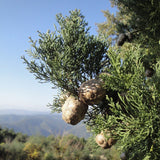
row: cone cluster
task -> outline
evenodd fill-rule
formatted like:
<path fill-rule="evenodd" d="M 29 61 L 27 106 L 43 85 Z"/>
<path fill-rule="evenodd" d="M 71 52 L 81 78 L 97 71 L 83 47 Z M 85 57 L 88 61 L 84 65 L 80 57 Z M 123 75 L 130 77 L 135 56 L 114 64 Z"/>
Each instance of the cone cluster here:
<path fill-rule="evenodd" d="M 82 84 L 79 89 L 79 99 L 74 98 L 76 97 L 70 96 L 68 97 L 65 102 L 63 106 L 62 107 L 62 117 L 65 122 L 70 124 L 75 125 L 81 121 L 82 120 L 83 120 L 88 109 L 88 105 L 95 105 L 99 104 L 101 100 L 105 97 L 105 89 L 102 88 L 102 83 L 100 80 L 96 79 L 92 79 L 82 83 Z"/>
<path fill-rule="evenodd" d="M 88 109 L 88 106 L 91 105 L 96 105 L 100 103 L 105 97 L 106 96 L 106 92 L 104 88 L 102 86 L 102 81 L 98 79 L 92 79 L 82 83 L 82 84 L 79 89 L 79 96 L 78 94 L 79 99 L 73 96 L 68 96 L 67 99 L 65 95 L 64 97 L 66 98 L 65 102 L 62 107 L 62 117 L 65 122 L 72 125 L 76 125 L 78 123 L 82 120 L 83 120 Z M 96 136 L 96 143 L 101 147 L 105 149 L 112 147 L 116 142 L 112 137 L 111 139 L 110 133 L 106 131 L 104 132 L 102 132 Z M 107 135 L 108 139 L 104 136 L 104 134 Z"/>

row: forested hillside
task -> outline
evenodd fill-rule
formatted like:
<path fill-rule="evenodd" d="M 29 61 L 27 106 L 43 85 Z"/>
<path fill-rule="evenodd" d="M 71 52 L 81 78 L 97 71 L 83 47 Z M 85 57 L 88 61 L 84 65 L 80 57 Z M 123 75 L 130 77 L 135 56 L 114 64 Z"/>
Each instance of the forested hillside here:
<path fill-rule="evenodd" d="M 57 135 L 72 134 L 79 137 L 88 138 L 90 135 L 89 131 L 88 133 L 85 126 L 83 123 L 81 123 L 76 126 L 72 126 L 67 124 L 62 120 L 61 115 L 56 114 L 44 114 L 42 115 L 36 114 L 34 115 L 0 115 L 0 126 L 4 127 L 2 128 L 7 128 L 12 129 L 16 132 L 21 132 L 28 135 L 39 135 L 48 136 L 52 134 Z"/>

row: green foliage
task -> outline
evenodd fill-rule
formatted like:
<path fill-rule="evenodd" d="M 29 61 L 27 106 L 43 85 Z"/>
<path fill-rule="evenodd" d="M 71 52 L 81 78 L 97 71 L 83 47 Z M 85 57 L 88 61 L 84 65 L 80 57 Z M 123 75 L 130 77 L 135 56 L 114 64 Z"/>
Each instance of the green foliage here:
<path fill-rule="evenodd" d="M 119 14 L 122 16 L 123 15 L 128 15 L 129 13 L 129 17 L 126 21 L 126 25 L 122 25 L 125 26 L 126 30 L 132 31 L 133 30 L 138 30 L 142 31 L 140 33 L 144 35 L 146 38 L 146 35 L 153 40 L 155 37 L 157 41 L 158 39 L 159 41 L 160 34 L 159 32 L 160 22 L 159 18 L 158 18 L 160 14 L 160 4 L 159 0 L 146 0 L 142 2 L 143 1 L 133 0 L 111 0 L 112 4 L 116 5 L 117 6 L 119 10 Z M 121 24 L 117 25 L 117 28 L 121 29 L 120 25 Z"/>
<path fill-rule="evenodd" d="M 105 86 L 107 90 L 115 90 L 120 92 L 124 92 L 124 93 L 133 87 L 133 83 L 137 85 L 142 85 L 144 81 L 145 76 L 144 71 L 142 60 L 144 55 L 145 50 L 141 48 L 137 45 L 133 45 L 127 44 L 122 48 L 120 49 L 115 47 L 115 50 L 114 48 L 110 48 L 108 51 L 108 55 L 110 59 L 111 67 L 106 69 L 106 72 L 110 73 L 110 76 L 103 76 L 102 74 L 102 80 L 104 77 L 105 82 Z"/>
<path fill-rule="evenodd" d="M 26 139 L 22 142 L 20 137 L 22 134 L 18 133 L 16 134 L 13 130 L 5 129 L 1 129 L 0 127 L 0 135 L 1 139 L 0 146 L 0 159 L 4 160 L 5 159 L 16 160 L 14 159 L 18 160 L 22 160 L 26 159 L 26 156 L 24 152 L 23 154 L 23 151 L 24 143 Z M 22 136 L 21 137 L 27 137 L 24 135 Z"/>
<path fill-rule="evenodd" d="M 2 129 L 0 126 L 0 143 L 2 143 L 6 141 L 6 140 L 11 141 L 16 137 L 16 135 L 13 130 L 10 130 L 6 128 L 7 129 Z"/>
<path fill-rule="evenodd" d="M 112 68 L 108 70 L 112 76 L 103 76 L 107 90 L 114 90 L 118 92 L 119 98 L 119 102 L 115 103 L 112 98 L 106 97 L 109 102 L 110 109 L 110 113 L 106 113 L 106 117 L 98 116 L 95 120 L 96 125 L 92 127 L 97 134 L 102 130 L 108 130 L 112 132 L 114 138 L 118 140 L 121 150 L 125 151 L 129 159 L 145 159 L 146 157 L 150 157 L 147 159 L 159 159 L 160 153 L 158 149 L 159 148 L 160 134 L 158 127 L 160 124 L 160 114 L 159 110 L 160 98 L 160 91 L 158 85 L 156 85 L 159 80 L 159 63 L 158 61 L 155 67 L 156 72 L 154 76 L 150 78 L 146 78 L 142 60 L 146 50 L 141 48 L 136 45 L 126 44 L 123 48 L 119 49 L 110 49 L 108 54 Z"/>
<path fill-rule="evenodd" d="M 160 89 L 159 85 L 160 79 L 160 61 L 159 54 L 160 44 L 159 46 L 160 35 L 159 31 L 160 25 L 160 4 L 159 0 L 147 0 L 143 1 L 133 0 L 111 0 L 112 4 L 117 6 L 118 10 L 117 15 L 112 15 L 107 11 L 103 11 L 108 21 L 98 25 L 101 38 L 94 37 L 89 35 L 89 29 L 81 13 L 77 10 L 70 12 L 70 16 L 63 17 L 61 14 L 57 15 L 57 21 L 61 27 L 54 32 L 48 32 L 45 34 L 39 33 L 39 38 L 38 45 L 31 38 L 31 44 L 34 49 L 27 53 L 31 56 L 31 60 L 23 59 L 29 69 L 39 80 L 52 83 L 60 89 L 60 95 L 64 94 L 78 96 L 78 89 L 82 83 L 89 79 L 100 77 L 103 81 L 104 87 L 106 90 L 106 97 L 102 102 L 97 105 L 89 106 L 85 121 L 91 131 L 97 134 L 102 131 L 105 133 L 110 132 L 112 138 L 118 141 L 117 147 L 120 149 L 120 152 L 125 152 L 127 159 L 134 160 L 146 160 L 155 160 L 160 159 L 160 137 L 160 133 L 159 129 L 160 123 Z M 69 141 L 65 146 L 62 139 L 56 141 L 55 152 L 55 157 L 61 159 L 64 155 L 68 158 L 70 151 L 67 147 L 70 143 L 74 146 L 74 153 L 70 155 L 70 159 L 80 159 L 81 156 L 78 150 L 83 150 L 83 143 L 79 146 L 75 146 L 74 141 Z M 65 100 L 59 96 L 56 100 L 53 107 L 53 111 L 59 111 Z M 84 158 L 98 158 L 90 155 L 84 155 Z M 154 72 L 148 75 L 149 69 Z M 108 40 L 111 45 L 108 49 Z M 97 151 L 95 146 L 94 147 L 92 151 Z M 117 41 L 117 46 L 115 43 Z"/>
<path fill-rule="evenodd" d="M 102 35 L 108 38 L 109 36 L 111 44 L 115 44 L 115 41 L 117 41 L 117 36 L 118 36 L 123 33 L 127 35 L 129 39 L 130 42 L 140 44 L 144 46 L 142 47 L 147 47 L 150 51 L 155 53 L 154 58 L 158 56 L 159 56 L 158 47 L 159 49 L 158 41 L 159 43 L 160 35 L 159 31 L 160 25 L 160 21 L 158 17 L 159 17 L 160 13 L 160 4 L 159 0 L 146 0 L 142 1 L 136 0 L 110 0 L 113 6 L 117 8 L 119 10 L 118 11 L 115 16 L 108 11 L 109 10 L 103 11 L 104 15 L 106 18 L 106 22 L 104 22 L 100 24 L 98 24 L 99 32 Z"/>
<path fill-rule="evenodd" d="M 159 35 L 160 22 L 158 18 L 160 15 L 160 4 L 159 0 L 147 0 L 143 1 L 133 0 L 111 0 L 112 5 L 118 8 L 116 15 L 110 14 L 109 11 L 103 11 L 104 15 L 108 20 L 104 23 L 98 24 L 100 34 L 104 37 L 109 38 L 112 45 L 108 51 L 108 56 L 111 64 L 110 68 L 106 68 L 106 72 L 110 73 L 110 76 L 102 75 L 101 77 L 105 83 L 104 87 L 109 91 L 113 91 L 117 92 L 118 98 L 114 99 L 114 96 L 105 95 L 108 102 L 106 106 L 107 108 L 105 117 L 103 114 L 98 114 L 94 120 L 94 124 L 92 127 L 95 133 L 99 133 L 103 130 L 104 131 L 108 130 L 112 133 L 114 138 L 118 140 L 120 150 L 126 153 L 127 159 L 140 160 L 145 159 L 156 160 L 160 158 L 159 146 L 160 137 L 159 126 L 160 121 L 159 108 L 160 103 L 159 72 L 159 52 L 160 44 L 159 46 L 160 33 Z M 131 36 L 130 39 L 124 40 L 122 44 L 118 48 L 115 42 L 120 40 L 116 37 L 123 33 L 126 36 Z M 148 77 L 148 68 L 153 72 Z M 131 44 L 126 43 L 127 41 Z"/>
<path fill-rule="evenodd" d="M 56 16 L 59 26 L 58 30 L 55 26 L 55 31 L 53 32 L 48 31 L 47 33 L 43 33 L 39 32 L 39 38 L 38 43 L 30 38 L 32 49 L 27 51 L 27 52 L 31 59 L 23 57 L 22 58 L 27 67 L 36 77 L 38 79 L 42 82 L 51 82 L 54 86 L 58 87 L 62 92 L 66 91 L 73 95 L 77 96 L 79 85 L 88 79 L 94 78 L 102 71 L 104 63 L 107 64 L 107 58 L 106 54 L 107 48 L 107 43 L 103 41 L 92 35 L 89 35 L 89 29 L 83 15 L 77 10 L 71 11 L 69 16 L 63 17 L 60 13 Z M 58 104 L 57 102 L 53 107 L 56 111 L 60 111 Z"/>
<path fill-rule="evenodd" d="M 91 144 L 91 142 L 94 142 L 94 137 L 90 138 L 90 140 L 86 140 L 83 138 L 79 138 L 75 136 L 72 135 L 60 136 L 55 137 L 54 135 L 51 135 L 47 137 L 39 136 L 31 136 L 26 139 L 22 143 L 22 139 L 24 140 L 25 135 L 24 135 L 20 133 L 13 133 L 15 134 L 15 138 L 10 141 L 6 141 L 2 143 L 0 143 L 0 160 L 53 160 L 100 160 L 102 156 L 105 159 L 109 158 L 114 160 L 118 159 L 119 155 L 115 148 L 114 148 L 109 151 L 105 151 L 99 148 L 98 149 L 96 144 Z M 5 138 L 5 133 L 4 135 L 4 140 Z M 111 153 L 115 153 L 111 155 Z M 24 137 L 22 138 L 19 137 Z M 116 154 L 116 159 L 115 157 Z"/>
<path fill-rule="evenodd" d="M 23 143 L 27 141 L 28 137 L 27 135 L 21 133 L 17 133 L 15 138 L 14 139 L 15 141 L 22 142 Z"/>

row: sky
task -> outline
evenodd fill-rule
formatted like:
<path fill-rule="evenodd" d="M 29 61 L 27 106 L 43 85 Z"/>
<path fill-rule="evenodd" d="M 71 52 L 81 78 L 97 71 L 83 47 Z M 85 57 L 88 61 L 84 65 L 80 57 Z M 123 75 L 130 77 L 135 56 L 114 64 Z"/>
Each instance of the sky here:
<path fill-rule="evenodd" d="M 57 89 L 52 89 L 53 85 L 49 83 L 39 83 L 39 81 L 35 79 L 34 75 L 29 72 L 26 67 L 21 58 L 21 56 L 26 55 L 25 50 L 30 49 L 29 37 L 35 40 L 38 39 L 38 35 L 37 30 L 45 34 L 49 28 L 52 31 L 54 31 L 54 24 L 57 25 L 56 20 L 56 14 L 61 13 L 63 16 L 68 15 L 70 10 L 80 9 L 86 20 L 91 28 L 90 33 L 96 35 L 97 31 L 96 23 L 101 23 L 107 20 L 103 15 L 102 10 L 109 10 L 115 14 L 115 9 L 111 8 L 109 0 L 0 0 L 0 110 L 5 109 L 18 109 L 25 110 L 44 111 L 48 111 L 50 110 L 47 106 L 48 103 L 52 103 L 53 97 L 57 95 Z"/>

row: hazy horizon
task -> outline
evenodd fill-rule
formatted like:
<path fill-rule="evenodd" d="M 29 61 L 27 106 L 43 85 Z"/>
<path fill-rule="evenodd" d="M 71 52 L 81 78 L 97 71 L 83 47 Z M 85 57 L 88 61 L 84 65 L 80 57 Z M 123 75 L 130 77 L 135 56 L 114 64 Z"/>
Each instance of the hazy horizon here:
<path fill-rule="evenodd" d="M 25 110 L 29 111 L 42 112 L 51 112 L 51 109 L 50 108 L 46 106 L 37 108 L 36 106 L 36 108 L 32 107 L 28 107 L 18 106 L 11 106 L 13 105 L 9 106 L 6 106 L 0 105 L 0 111 L 3 110 Z"/>

